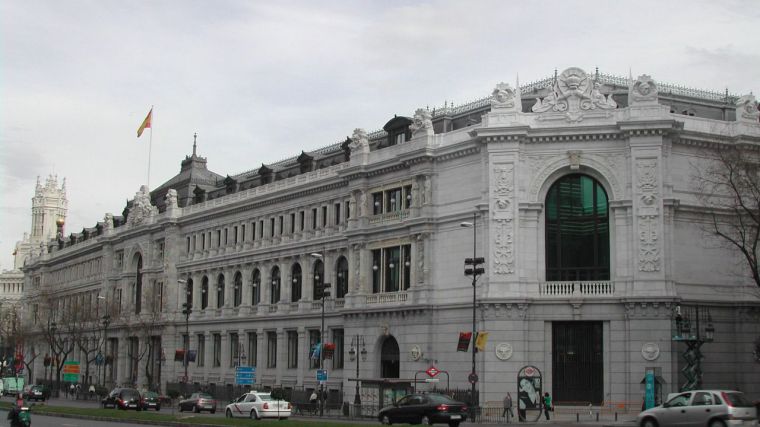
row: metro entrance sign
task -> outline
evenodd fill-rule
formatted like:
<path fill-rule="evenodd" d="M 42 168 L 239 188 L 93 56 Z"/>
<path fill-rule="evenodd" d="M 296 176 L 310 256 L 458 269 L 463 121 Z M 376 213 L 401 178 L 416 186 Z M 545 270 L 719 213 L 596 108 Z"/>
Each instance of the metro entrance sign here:
<path fill-rule="evenodd" d="M 431 378 L 432 378 L 438 375 L 441 371 L 436 368 L 435 366 L 432 366 L 425 371 Z"/>

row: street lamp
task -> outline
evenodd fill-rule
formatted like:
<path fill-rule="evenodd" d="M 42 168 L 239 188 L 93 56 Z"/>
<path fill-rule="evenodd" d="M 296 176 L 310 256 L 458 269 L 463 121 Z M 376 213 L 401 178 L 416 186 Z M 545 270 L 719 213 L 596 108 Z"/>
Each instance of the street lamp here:
<path fill-rule="evenodd" d="M 701 388 L 702 380 L 702 376 L 701 361 L 704 357 L 700 349 L 704 343 L 713 341 L 715 330 L 709 310 L 703 308 L 698 305 L 694 306 L 686 306 L 676 305 L 674 312 L 675 327 L 672 336 L 672 340 L 684 342 L 687 346 L 686 352 L 684 350 L 683 356 L 686 362 L 686 366 L 682 371 L 687 380 L 685 384 L 681 387 L 681 391 L 687 391 Z"/>
<path fill-rule="evenodd" d="M 187 281 L 183 279 L 179 279 L 177 283 L 186 287 L 186 301 L 182 305 L 183 309 L 181 313 L 185 315 L 185 339 L 183 339 L 183 351 L 184 349 L 183 357 L 184 373 L 183 382 L 187 383 L 188 379 L 188 356 L 189 348 L 188 350 L 189 340 L 189 317 L 192 311 L 192 304 L 189 299 L 192 291 L 190 289 Z"/>
<path fill-rule="evenodd" d="M 366 362 L 367 356 L 367 352 L 363 336 L 357 334 L 353 339 L 352 337 L 351 345 L 349 351 L 349 356 L 351 361 L 356 361 L 356 387 L 354 404 L 358 406 L 361 405 L 359 378 L 360 372 L 360 360 Z M 359 352 L 359 346 L 361 346 L 361 350 Z"/>
<path fill-rule="evenodd" d="M 110 317 L 107 313 L 107 306 L 105 312 L 102 318 L 103 330 L 103 349 L 102 353 L 103 361 L 103 387 L 107 386 L 106 385 L 106 363 L 107 359 L 105 355 L 107 352 L 107 329 L 110 322 Z M 100 300 L 106 300 L 106 296 L 98 295 L 97 298 L 99 307 Z"/>
<path fill-rule="evenodd" d="M 237 356 L 238 354 L 237 361 L 237 366 L 243 366 L 247 358 L 245 353 L 243 349 L 243 342 L 241 338 L 239 338 L 237 344 Z"/>
<path fill-rule="evenodd" d="M 329 289 L 332 284 L 324 282 L 324 277 L 319 277 L 319 275 L 315 275 L 317 295 L 321 301 L 321 320 L 319 358 L 320 371 L 324 371 L 324 361 L 325 335 L 324 331 L 325 327 L 325 298 L 331 294 Z M 320 380 L 320 416 L 323 416 L 324 406 L 324 382 Z M 324 255 L 321 253 L 312 253 L 311 256 L 315 258 L 323 260 L 323 265 L 324 267 Z M 324 268 L 323 268 L 323 276 L 324 276 Z"/>
<path fill-rule="evenodd" d="M 471 395 L 471 407 L 474 414 L 476 404 L 476 385 L 478 381 L 478 377 L 476 373 L 476 345 L 475 341 L 476 337 L 476 286 L 478 277 L 485 273 L 485 269 L 479 266 L 485 262 L 483 257 L 476 257 L 476 225 L 477 213 L 473 213 L 473 222 L 462 222 L 459 226 L 466 227 L 471 227 L 473 230 L 473 258 L 465 258 L 465 268 L 464 272 L 466 276 L 471 276 L 473 293 L 472 304 L 472 357 L 471 372 L 467 380 L 472 384 Z"/>

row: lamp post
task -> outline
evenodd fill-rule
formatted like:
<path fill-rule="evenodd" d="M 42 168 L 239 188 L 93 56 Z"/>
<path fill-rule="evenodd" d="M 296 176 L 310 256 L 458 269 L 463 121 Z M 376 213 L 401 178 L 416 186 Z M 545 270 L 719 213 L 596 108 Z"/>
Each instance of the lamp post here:
<path fill-rule="evenodd" d="M 360 388 L 359 380 L 360 372 L 360 357 L 361 355 L 361 360 L 366 362 L 367 356 L 367 352 L 363 336 L 357 334 L 351 341 L 351 346 L 349 350 L 349 356 L 351 361 L 356 361 L 356 386 L 354 404 L 358 406 L 361 405 Z M 359 346 L 361 346 L 361 350 L 359 350 Z"/>
<path fill-rule="evenodd" d="M 241 338 L 238 339 L 237 348 L 237 365 L 238 367 L 243 366 L 247 358 L 245 353 L 243 350 L 243 342 Z"/>
<path fill-rule="evenodd" d="M 103 330 L 103 339 L 102 343 L 103 349 L 101 353 L 103 360 L 103 382 L 102 384 L 104 388 L 106 385 L 106 358 L 105 354 L 107 353 L 107 328 L 110 321 L 110 316 L 105 312 L 102 318 Z M 104 300 L 107 298 L 101 294 L 97 296 L 99 306 L 100 300 Z"/>
<path fill-rule="evenodd" d="M 53 380 L 53 372 L 54 368 L 57 369 L 58 361 L 58 351 L 56 348 L 56 338 L 57 326 L 56 322 L 51 322 L 49 327 L 51 336 L 51 346 L 53 350 L 54 355 L 51 362 L 51 369 L 50 373 L 51 383 Z M 58 394 L 60 384 L 56 375 L 55 387 L 56 397 Z"/>
<path fill-rule="evenodd" d="M 485 273 L 485 269 L 479 266 L 485 262 L 483 257 L 476 257 L 476 240 L 477 230 L 476 225 L 477 213 L 473 213 L 473 222 L 462 222 L 459 226 L 466 227 L 471 227 L 473 230 L 473 258 L 465 258 L 465 268 L 464 272 L 466 276 L 472 276 L 472 288 L 473 292 L 472 301 L 472 355 L 471 372 L 468 379 L 472 386 L 471 393 L 471 409 L 475 415 L 476 399 L 476 385 L 478 381 L 478 377 L 476 372 L 476 286 L 478 277 Z"/>
<path fill-rule="evenodd" d="M 715 331 L 709 310 L 699 306 L 685 306 L 677 305 L 674 310 L 674 315 L 675 327 L 672 336 L 672 340 L 684 342 L 687 346 L 686 352 L 684 350 L 683 356 L 687 364 L 682 370 L 687 381 L 681 388 L 681 391 L 686 391 L 700 389 L 702 382 L 702 376 L 701 361 L 704 357 L 700 350 L 701 347 L 704 343 L 713 341 Z"/>
<path fill-rule="evenodd" d="M 321 301 L 321 320 L 319 358 L 320 371 L 324 371 L 325 325 L 325 298 L 331 294 L 329 289 L 332 284 L 324 282 L 324 277 L 316 276 L 315 275 L 317 295 Z M 320 381 L 320 416 L 323 416 L 324 406 L 324 381 Z M 311 256 L 315 258 L 323 260 L 323 276 L 324 276 L 324 255 L 321 253 L 312 253 Z"/>
<path fill-rule="evenodd" d="M 189 348 L 188 350 L 189 340 L 189 317 L 192 311 L 192 304 L 189 298 L 192 294 L 187 281 L 180 278 L 177 282 L 181 285 L 185 285 L 186 291 L 186 301 L 182 305 L 183 309 L 181 313 L 185 315 L 185 339 L 183 339 L 183 357 L 184 373 L 183 382 L 187 383 L 188 379 L 188 356 Z"/>

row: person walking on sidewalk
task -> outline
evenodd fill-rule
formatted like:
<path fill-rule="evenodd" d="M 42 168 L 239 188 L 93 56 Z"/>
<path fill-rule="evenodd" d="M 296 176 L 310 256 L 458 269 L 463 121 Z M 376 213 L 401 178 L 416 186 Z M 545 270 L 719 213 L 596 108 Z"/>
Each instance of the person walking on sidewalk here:
<path fill-rule="evenodd" d="M 552 399 L 549 393 L 547 392 L 546 391 L 543 397 L 544 415 L 545 413 L 546 420 L 550 420 L 549 412 L 553 410 L 552 405 Z"/>
<path fill-rule="evenodd" d="M 502 417 L 506 417 L 506 422 L 509 423 L 510 421 L 510 417 L 514 419 L 514 415 L 512 409 L 513 404 L 511 394 L 508 392 L 503 401 L 503 410 Z"/>

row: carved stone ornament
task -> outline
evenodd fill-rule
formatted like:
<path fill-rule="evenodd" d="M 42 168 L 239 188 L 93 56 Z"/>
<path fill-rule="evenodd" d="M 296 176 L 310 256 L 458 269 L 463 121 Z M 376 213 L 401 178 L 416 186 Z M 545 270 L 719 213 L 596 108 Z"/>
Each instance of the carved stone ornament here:
<path fill-rule="evenodd" d="M 641 75 L 631 86 L 629 89 L 629 105 L 653 104 L 651 105 L 657 104 L 658 94 L 658 87 L 652 78 L 647 75 Z"/>
<path fill-rule="evenodd" d="M 511 344 L 503 342 L 496 345 L 495 348 L 495 354 L 498 359 L 503 361 L 508 360 L 512 357 L 513 353 L 513 348 Z"/>
<path fill-rule="evenodd" d="M 643 358 L 648 361 L 653 361 L 658 358 L 660 354 L 660 350 L 659 346 L 655 343 L 651 342 L 647 342 L 642 345 L 641 353 Z"/>
<path fill-rule="evenodd" d="M 422 356 L 422 351 L 419 345 L 414 345 L 410 350 L 410 358 L 414 361 L 418 361 Z"/>
<path fill-rule="evenodd" d="M 411 126 L 410 124 L 410 129 L 412 133 L 413 138 L 417 136 L 424 135 L 433 135 L 432 115 L 427 109 L 419 108 L 415 112 Z"/>
<path fill-rule="evenodd" d="M 493 243 L 493 273 L 499 275 L 513 274 L 515 261 L 514 248 L 514 208 L 513 204 L 514 196 L 514 167 L 512 163 L 495 165 L 492 172 L 494 193 L 492 197 L 493 202 L 492 215 L 494 233 L 492 233 Z"/>
<path fill-rule="evenodd" d="M 758 123 L 758 118 L 760 115 L 760 111 L 758 111 L 758 103 L 754 95 L 750 94 L 751 95 L 746 95 L 739 98 L 736 103 L 736 121 L 754 123 Z"/>
<path fill-rule="evenodd" d="M 562 72 L 548 89 L 548 94 L 542 99 L 538 97 L 531 111 L 539 113 L 546 112 L 561 113 L 568 122 L 579 122 L 583 120 L 585 112 L 593 110 L 609 110 L 617 108 L 617 105 L 610 95 L 601 94 L 601 84 L 596 81 L 592 81 L 582 69 L 575 67 L 571 67 Z"/>
<path fill-rule="evenodd" d="M 508 83 L 501 82 L 496 85 L 492 92 L 491 101 L 491 108 L 493 112 L 500 111 L 508 111 L 521 112 L 522 110 L 521 100 L 518 91 L 514 90 Z"/>
<path fill-rule="evenodd" d="M 656 159 L 639 159 L 636 165 L 638 179 L 637 186 L 637 194 L 641 202 L 637 210 L 639 242 L 639 270 L 646 272 L 660 271 L 661 255 L 661 250 L 659 238 L 659 228 L 660 218 L 658 182 L 658 163 Z"/>
<path fill-rule="evenodd" d="M 576 150 L 572 150 L 567 152 L 568 158 L 570 165 L 570 169 L 573 170 L 579 170 L 580 168 L 581 155 L 581 151 Z"/>
<path fill-rule="evenodd" d="M 357 151 L 362 152 L 369 152 L 369 142 L 367 134 L 365 130 L 360 128 L 356 128 L 353 132 L 349 146 L 352 153 Z"/>
<path fill-rule="evenodd" d="M 111 230 L 114 228 L 113 219 L 113 215 L 110 213 L 106 213 L 104 217 L 104 230 Z"/>
<path fill-rule="evenodd" d="M 154 214 L 158 214 L 158 209 L 151 204 L 150 193 L 147 185 L 143 185 L 135 195 L 132 206 L 129 212 L 127 221 L 129 225 L 136 226 L 147 222 Z"/>
<path fill-rule="evenodd" d="M 175 209 L 178 208 L 178 195 L 176 190 L 174 189 L 169 189 L 165 197 L 165 201 L 167 208 L 171 209 Z"/>

